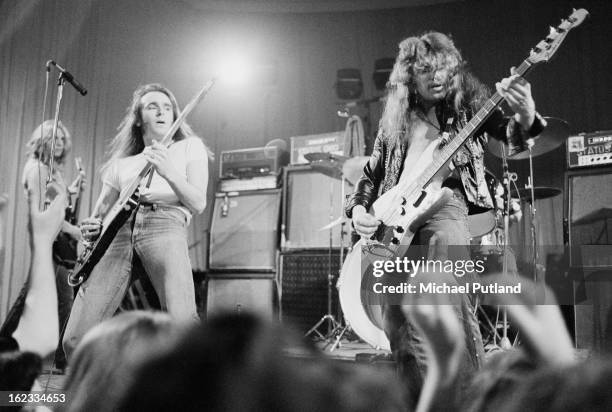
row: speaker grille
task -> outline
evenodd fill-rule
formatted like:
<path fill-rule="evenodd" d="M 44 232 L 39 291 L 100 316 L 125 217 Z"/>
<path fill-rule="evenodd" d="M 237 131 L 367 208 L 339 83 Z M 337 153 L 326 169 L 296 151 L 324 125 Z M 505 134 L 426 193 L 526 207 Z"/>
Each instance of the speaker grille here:
<path fill-rule="evenodd" d="M 280 190 L 262 190 L 250 192 L 242 192 L 236 196 L 226 196 L 222 193 L 217 193 L 215 200 L 211 229 L 210 260 L 210 268 L 214 270 L 274 270 L 276 261 L 276 251 L 278 247 L 278 229 L 281 194 Z"/>
<path fill-rule="evenodd" d="M 333 277 L 332 294 L 332 313 L 338 321 L 339 304 L 336 286 L 340 265 L 339 251 L 333 250 L 331 257 L 331 266 L 328 252 L 312 252 L 284 253 L 280 255 L 280 263 L 281 305 L 280 310 L 282 322 L 291 324 L 304 334 L 327 312 L 327 296 L 328 274 L 331 273 Z"/>

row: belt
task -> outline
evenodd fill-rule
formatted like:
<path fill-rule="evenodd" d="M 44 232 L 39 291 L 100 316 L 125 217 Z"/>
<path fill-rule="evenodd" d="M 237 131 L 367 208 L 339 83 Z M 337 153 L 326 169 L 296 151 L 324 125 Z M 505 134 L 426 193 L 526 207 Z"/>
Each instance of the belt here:
<path fill-rule="evenodd" d="M 141 203 L 139 204 L 139 208 L 141 208 L 156 211 L 161 205 L 154 203 Z"/>

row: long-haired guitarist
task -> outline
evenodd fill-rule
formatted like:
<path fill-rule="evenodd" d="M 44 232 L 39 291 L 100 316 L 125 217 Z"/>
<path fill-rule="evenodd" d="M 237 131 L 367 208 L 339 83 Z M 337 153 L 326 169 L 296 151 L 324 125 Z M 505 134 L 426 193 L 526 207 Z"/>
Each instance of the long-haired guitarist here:
<path fill-rule="evenodd" d="M 368 238 L 375 234 L 381 222 L 367 211 L 377 198 L 414 174 L 425 148 L 436 139 L 450 137 L 464 126 L 489 97 L 486 88 L 467 71 L 460 52 L 448 36 L 435 32 L 429 32 L 419 37 L 410 37 L 400 43 L 399 52 L 387 86 L 387 99 L 373 151 L 354 192 L 347 203 L 346 212 L 352 220 L 355 230 L 362 236 Z M 495 85 L 515 115 L 507 118 L 497 108 L 476 134 L 452 158 L 453 169 L 441 185 L 452 190 L 452 198 L 418 229 L 412 244 L 425 245 L 424 259 L 469 259 L 469 234 L 467 224 L 468 213 L 492 208 L 493 204 L 485 181 L 483 158 L 483 146 L 489 136 L 507 143 L 512 154 L 526 149 L 526 140 L 531 136 L 536 136 L 543 130 L 544 122 L 536 111 L 529 83 L 512 70 L 511 75 Z M 400 371 L 407 381 L 412 403 L 417 401 L 426 367 L 421 339 L 402 313 L 398 305 L 383 304 L 383 327 L 388 337 Z M 468 383 L 468 375 L 481 366 L 483 354 L 482 339 L 472 306 L 467 296 L 461 294 L 455 308 L 463 323 L 466 350 L 462 359 L 460 377 L 463 386 Z M 467 281 L 449 274 L 448 283 Z"/>
<path fill-rule="evenodd" d="M 46 185 L 51 172 L 51 179 L 63 190 L 67 192 L 67 197 L 71 205 L 84 187 L 82 171 L 69 186 L 65 180 L 64 175 L 65 161 L 71 150 L 72 145 L 71 134 L 62 122 L 58 122 L 54 146 L 52 149 L 53 125 L 53 120 L 46 120 L 34 130 L 26 146 L 28 157 L 23 171 L 22 182 L 29 198 L 35 199 L 39 209 L 43 210 L 45 199 Z M 58 300 L 58 315 L 60 324 L 64 325 L 70 314 L 73 298 L 73 289 L 67 282 L 68 267 L 66 262 L 70 260 L 76 260 L 76 247 L 72 248 L 81 238 L 79 227 L 71 223 L 67 218 L 63 223 L 59 234 L 54 244 L 54 251 L 61 249 L 69 251 L 64 257 L 55 252 L 53 258 L 56 280 L 56 285 Z M 63 369 L 66 365 L 66 360 L 60 346 L 56 352 L 55 364 L 58 369 Z M 50 166 L 52 156 L 54 161 L 52 172 Z"/>
<path fill-rule="evenodd" d="M 137 89 L 117 134 L 110 144 L 108 159 L 102 167 L 103 188 L 94 208 L 92 216 L 81 223 L 81 230 L 85 241 L 94 241 L 101 233 L 101 222 L 115 203 L 149 161 L 153 166 L 152 178 L 144 178 L 139 185 L 140 203 L 126 223 L 120 228 L 102 257 L 80 289 L 75 300 L 64 338 L 64 347 L 69 357 L 80 339 L 89 329 L 106 318 L 112 317 L 129 287 L 134 260 L 139 259 L 158 295 L 163 308 L 179 320 L 197 319 L 194 288 L 188 250 L 187 229 L 193 213 L 201 213 L 205 208 L 208 177 L 208 149 L 187 124 L 183 123 L 173 136 L 172 143 L 167 147 L 159 143 L 170 129 L 180 112 L 176 99 L 170 90 L 158 84 L 148 84 Z"/>

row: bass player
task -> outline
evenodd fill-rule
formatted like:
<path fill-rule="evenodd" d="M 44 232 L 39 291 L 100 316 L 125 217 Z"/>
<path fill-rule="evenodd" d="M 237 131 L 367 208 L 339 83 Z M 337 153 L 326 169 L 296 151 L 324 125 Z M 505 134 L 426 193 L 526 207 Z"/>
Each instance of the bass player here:
<path fill-rule="evenodd" d="M 486 88 L 467 71 L 460 52 L 448 36 L 435 32 L 429 32 L 419 37 L 410 37 L 402 41 L 387 87 L 387 98 L 373 152 L 353 193 L 347 201 L 346 212 L 358 234 L 366 238 L 373 237 L 381 222 L 368 211 L 373 202 L 381 195 L 407 178 L 427 146 L 435 140 L 459 131 L 489 97 Z M 457 259 L 470 259 L 467 220 L 468 213 L 490 209 L 494 206 L 485 181 L 483 158 L 483 147 L 489 136 L 507 142 L 511 154 L 527 149 L 527 138 L 540 134 L 546 124 L 536 111 L 530 84 L 511 69 L 511 75 L 495 85 L 496 89 L 515 113 L 513 117 L 505 117 L 500 109 L 496 109 L 480 129 L 458 151 L 452 159 L 453 169 L 442 184 L 453 192 L 450 200 L 417 230 L 412 244 L 425 246 L 426 252 L 419 257 L 430 260 Z M 383 328 L 389 340 L 401 377 L 406 380 L 410 405 L 415 406 L 420 392 L 426 367 L 422 339 L 402 313 L 400 306 L 386 301 L 382 305 Z M 459 300 L 454 305 L 454 310 L 462 321 L 465 338 L 465 350 L 461 360 L 459 376 L 461 389 L 466 389 L 471 374 L 481 366 L 483 359 L 483 345 L 478 323 L 468 295 L 459 295 Z M 461 280 L 450 274 L 447 282 L 467 281 L 467 276 Z"/>

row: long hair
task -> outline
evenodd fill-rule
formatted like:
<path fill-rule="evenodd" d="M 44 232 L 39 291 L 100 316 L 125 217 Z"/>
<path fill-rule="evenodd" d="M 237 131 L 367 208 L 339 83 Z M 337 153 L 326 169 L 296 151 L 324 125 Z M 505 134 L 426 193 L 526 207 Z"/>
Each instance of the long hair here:
<path fill-rule="evenodd" d="M 27 154 L 31 159 L 39 160 L 45 164 L 49 164 L 51 153 L 51 144 L 54 120 L 46 120 L 33 131 L 29 140 L 26 144 Z M 68 130 L 61 121 L 58 121 L 58 132 L 61 130 L 64 136 L 64 149 L 62 153 L 59 157 L 55 157 L 55 161 L 62 166 L 71 149 L 72 145 L 71 136 Z"/>
<path fill-rule="evenodd" d="M 125 115 L 118 128 L 118 132 L 111 142 L 107 154 L 107 159 L 100 169 L 103 174 L 114 160 L 138 154 L 144 149 L 142 110 L 141 98 L 149 92 L 160 92 L 165 94 L 170 100 L 172 104 L 173 116 L 173 122 L 180 115 L 180 109 L 178 103 L 174 95 L 168 88 L 156 83 L 141 85 L 134 91 L 132 101 L 128 107 Z M 195 135 L 190 126 L 184 121 L 174 135 L 173 140 L 178 141 Z"/>
<path fill-rule="evenodd" d="M 64 388 L 69 394 L 69 403 L 64 410 L 71 411 L 91 410 L 102 411 L 111 411 L 116 409 L 116 403 L 133 379 L 139 364 L 172 346 L 181 329 L 177 327 L 168 314 L 159 312 L 128 311 L 101 323 L 89 331 L 78 345 L 71 362 L 71 369 Z"/>
<path fill-rule="evenodd" d="M 434 68 L 445 68 L 449 73 L 446 86 L 447 94 L 442 103 L 450 113 L 461 114 L 465 109 L 474 110 L 483 100 L 487 93 L 486 89 L 470 74 L 465 69 L 465 63 L 460 52 L 455 46 L 450 37 L 438 32 L 428 32 L 418 37 L 410 37 L 403 40 L 399 45 L 399 51 L 387 85 L 387 95 L 386 102 L 379 126 L 379 133 L 389 136 L 402 137 L 410 126 L 410 113 L 419 109 L 420 97 L 417 92 L 415 77 L 418 71 Z"/>

